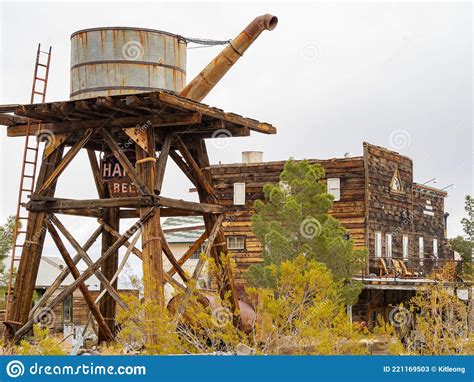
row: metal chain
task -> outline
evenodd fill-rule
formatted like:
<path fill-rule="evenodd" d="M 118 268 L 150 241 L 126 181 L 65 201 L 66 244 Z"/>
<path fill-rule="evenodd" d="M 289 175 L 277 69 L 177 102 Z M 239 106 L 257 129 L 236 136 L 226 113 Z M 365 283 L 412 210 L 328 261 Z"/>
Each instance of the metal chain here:
<path fill-rule="evenodd" d="M 208 47 L 220 45 L 225 45 L 229 44 L 232 40 L 216 40 L 199 38 L 195 38 L 179 36 L 179 38 L 187 43 L 193 43 L 199 45 L 204 45 L 201 47 Z"/>

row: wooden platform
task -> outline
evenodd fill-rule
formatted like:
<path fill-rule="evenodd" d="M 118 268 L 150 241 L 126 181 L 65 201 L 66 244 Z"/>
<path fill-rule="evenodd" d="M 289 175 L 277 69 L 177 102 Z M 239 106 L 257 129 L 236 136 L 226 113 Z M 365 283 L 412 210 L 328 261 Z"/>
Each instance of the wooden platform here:
<path fill-rule="evenodd" d="M 31 120 L 30 135 L 38 135 L 42 130 L 54 134 L 68 134 L 65 144 L 69 146 L 73 145 L 86 129 L 115 128 L 113 132 L 114 137 L 119 143 L 131 139 L 121 129 L 145 126 L 166 127 L 167 132 L 174 131 L 182 135 L 190 135 L 201 138 L 209 138 L 249 136 L 251 131 L 268 134 L 276 134 L 276 128 L 269 124 L 228 112 L 163 91 L 157 91 L 149 93 L 100 97 L 81 100 L 60 101 L 41 104 L 9 105 L 0 106 L 0 124 L 7 126 L 7 136 L 12 137 L 25 136 L 29 117 Z M 99 150 L 103 144 L 101 136 L 93 134 L 84 148 Z"/>

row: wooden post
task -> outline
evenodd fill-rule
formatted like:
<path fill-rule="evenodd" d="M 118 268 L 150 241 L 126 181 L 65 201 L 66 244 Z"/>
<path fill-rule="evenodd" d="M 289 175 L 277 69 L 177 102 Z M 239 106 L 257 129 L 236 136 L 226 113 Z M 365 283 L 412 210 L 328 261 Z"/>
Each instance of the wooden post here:
<path fill-rule="evenodd" d="M 113 334 L 115 325 L 116 303 L 114 299 L 107 293 L 101 300 L 99 305 L 100 307 L 100 311 L 107 323 L 109 329 Z M 101 270 L 105 277 L 110 281 L 113 277 L 117 270 L 118 265 L 119 253 L 118 249 L 106 259 L 106 260 L 101 268 Z M 119 208 L 115 207 L 106 210 L 104 216 L 104 222 L 115 229 L 116 231 L 120 231 L 120 225 Z M 113 245 L 115 241 L 115 237 L 104 230 L 102 234 L 102 255 Z M 107 333 L 105 333 L 99 328 L 99 342 L 105 340 L 106 340 Z M 113 288 L 117 290 L 117 279 L 112 284 Z M 101 292 L 105 289 L 101 282 Z"/>
<path fill-rule="evenodd" d="M 214 192 L 211 174 L 203 169 L 208 168 L 210 165 L 204 139 L 198 139 L 195 143 L 195 148 L 194 153 L 191 153 L 184 143 L 181 152 L 187 163 L 194 171 L 192 173 L 200 179 L 196 184 L 201 204 L 202 203 L 218 204 L 218 200 Z M 237 292 L 231 267 L 222 263 L 220 253 L 227 253 L 227 245 L 225 236 L 221 228 L 216 234 L 215 242 L 211 250 L 211 254 L 216 264 L 221 279 L 218 280 L 218 291 L 222 300 L 229 298 L 233 313 L 235 325 L 240 326 L 240 315 Z M 203 216 L 207 232 L 211 232 L 215 226 L 218 220 L 218 216 L 208 213 L 204 213 Z"/>
<path fill-rule="evenodd" d="M 9 310 L 8 320 L 14 324 L 13 327 L 17 327 L 18 323 L 22 324 L 28 321 L 34 290 L 47 228 L 45 222 L 47 214 L 43 212 L 29 214 L 26 230 L 25 244 L 23 248 L 16 277 Z M 35 189 L 35 192 L 41 189 L 45 181 L 51 176 L 62 159 L 64 147 L 60 146 L 47 158 L 42 160 Z M 56 182 L 53 182 L 49 188 L 45 193 L 46 196 L 54 196 Z M 5 330 L 5 336 L 10 339 L 12 334 Z"/>
<path fill-rule="evenodd" d="M 162 253 L 160 213 L 160 209 L 156 206 L 154 215 L 143 224 L 142 231 L 142 261 L 143 273 L 144 295 L 145 300 L 156 302 L 159 306 L 164 307 L 164 277 Z M 148 190 L 154 190 L 157 167 L 156 164 L 156 145 L 154 129 L 147 127 L 146 133 L 148 148 L 148 152 L 144 151 L 140 146 L 136 145 L 136 166 L 140 179 Z M 154 343 L 156 337 L 156 333 L 146 333 L 148 342 Z M 140 217 L 148 212 L 150 208 L 142 207 L 140 210 Z M 145 317 L 146 320 L 151 320 L 153 317 Z"/>
<path fill-rule="evenodd" d="M 100 312 L 106 321 L 109 331 L 114 333 L 116 310 L 116 300 L 109 294 L 105 294 L 103 298 L 100 300 L 99 307 Z M 95 182 L 98 195 L 102 199 L 110 197 L 107 187 L 100 181 L 99 165 L 94 151 L 89 149 L 87 152 L 93 177 Z M 103 274 L 107 280 L 111 281 L 117 271 L 119 252 L 117 248 L 106 260 L 101 268 Z M 105 210 L 103 218 L 104 223 L 111 227 L 118 232 L 120 231 L 120 208 L 116 207 L 112 207 Z M 102 233 L 102 256 L 113 244 L 116 238 L 105 230 Z M 99 342 L 106 340 L 108 333 L 99 328 L 98 338 Z M 114 280 L 111 284 L 114 289 L 117 290 L 118 281 Z M 105 287 L 101 282 L 101 293 L 104 293 Z"/>

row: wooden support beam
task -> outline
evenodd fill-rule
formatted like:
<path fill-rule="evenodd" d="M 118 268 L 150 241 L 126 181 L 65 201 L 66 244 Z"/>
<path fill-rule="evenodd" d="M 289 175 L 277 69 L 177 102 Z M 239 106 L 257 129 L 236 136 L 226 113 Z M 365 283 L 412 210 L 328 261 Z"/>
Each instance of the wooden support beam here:
<path fill-rule="evenodd" d="M 185 283 L 189 280 L 186 274 L 179 263 L 178 263 L 171 250 L 166 240 L 165 235 L 160 226 L 159 230 L 161 239 L 161 243 L 163 251 L 165 255 L 168 259 L 172 266 L 179 275 Z"/>
<path fill-rule="evenodd" d="M 30 129 L 30 135 L 35 135 L 41 130 L 46 129 L 56 134 L 76 132 L 90 128 L 95 129 L 99 129 L 104 127 L 111 128 L 129 128 L 138 125 L 148 124 L 157 128 L 163 127 L 195 125 L 201 122 L 201 113 L 173 113 L 175 114 L 122 117 L 116 118 L 111 115 L 104 114 L 104 118 L 92 120 L 82 121 L 50 122 L 44 123 L 31 124 Z M 26 125 L 15 125 L 7 127 L 7 136 L 13 137 L 18 136 L 26 136 Z M 36 113 L 24 111 L 25 115 L 32 115 L 34 119 L 39 117 Z M 89 113 L 98 116 L 103 114 L 91 109 Z M 85 111 L 85 109 L 79 109 L 77 110 Z"/>
<path fill-rule="evenodd" d="M 188 178 L 196 188 L 198 183 L 189 167 L 183 159 L 176 151 L 172 150 L 171 150 L 169 154 L 170 156 L 176 164 L 181 170 Z"/>
<path fill-rule="evenodd" d="M 109 281 L 113 284 L 115 284 L 121 272 L 125 266 L 131 253 L 131 252 L 139 238 L 140 234 L 139 230 L 135 235 L 133 239 L 130 247 L 128 247 L 124 256 L 117 268 L 117 269 L 112 277 Z M 101 302 L 102 299 L 107 293 L 106 289 L 102 289 L 100 293 L 97 297 L 95 301 L 96 304 Z M 90 312 L 88 318 L 83 330 L 82 337 L 85 337 L 86 332 L 92 317 Z M 105 316 L 105 317 L 107 321 L 107 316 Z M 115 314 L 113 317 L 115 318 Z M 113 332 L 113 328 L 111 331 Z M 110 323 L 109 326 L 110 328 Z"/>
<path fill-rule="evenodd" d="M 224 121 L 237 124 L 245 127 L 251 130 L 266 134 L 276 134 L 276 129 L 274 126 L 264 123 L 246 118 L 232 113 L 224 113 L 220 110 L 213 109 L 201 103 L 168 93 L 162 92 L 156 95 L 152 93 L 150 97 L 157 97 L 160 101 L 170 105 L 191 111 L 202 113 L 203 115 L 219 119 L 223 119 Z"/>
<path fill-rule="evenodd" d="M 64 268 L 60 274 L 56 278 L 46 291 L 37 302 L 33 307 L 30 313 L 30 317 L 34 317 L 40 308 L 42 308 L 47 301 L 54 293 L 60 286 L 70 273 L 69 268 Z M 102 226 L 99 226 L 93 233 L 89 239 L 86 242 L 82 248 L 85 251 L 89 250 L 95 242 L 102 232 L 103 228 Z M 77 252 L 73 259 L 74 264 L 76 264 L 80 261 L 82 257 Z"/>
<path fill-rule="evenodd" d="M 183 266 L 186 261 L 197 251 L 200 249 L 202 244 L 204 243 L 208 236 L 208 233 L 205 231 L 192 245 L 186 252 L 186 253 L 182 255 L 178 261 L 177 261 L 180 266 Z M 168 272 L 169 276 L 173 276 L 176 271 L 176 270 L 173 266 Z"/>
<path fill-rule="evenodd" d="M 102 129 L 102 134 L 107 145 L 112 152 L 123 167 L 134 184 L 138 191 L 142 195 L 151 195 L 150 189 L 142 180 L 136 171 L 134 166 L 130 162 L 129 160 L 123 151 L 118 145 L 110 133 L 106 130 Z M 152 157 L 154 158 L 154 152 Z"/>
<path fill-rule="evenodd" d="M 109 96 L 100 96 L 102 97 L 97 97 L 96 102 L 95 102 L 97 106 L 122 113 L 131 115 L 136 116 L 143 116 L 143 113 L 137 111 L 132 108 L 128 107 L 129 106 L 124 103 L 120 102 L 120 103 Z"/>
<path fill-rule="evenodd" d="M 200 168 L 196 162 L 192 155 L 186 146 L 179 137 L 175 137 L 175 142 L 181 154 L 191 170 L 195 179 L 196 179 L 198 183 L 204 190 L 207 194 L 211 195 L 215 194 L 213 188 L 209 181 L 205 178 Z"/>
<path fill-rule="evenodd" d="M 48 221 L 54 224 L 65 237 L 72 246 L 77 252 L 83 261 L 89 266 L 93 265 L 93 262 L 86 252 L 75 239 L 73 236 L 58 219 L 53 215 L 51 213 L 48 217 Z M 108 280 L 100 270 L 95 272 L 96 277 L 101 281 L 101 286 L 103 286 L 114 300 L 124 309 L 128 308 L 126 304 L 122 300 L 116 290 L 116 287 L 113 287 Z"/>
<path fill-rule="evenodd" d="M 160 235 L 160 229 L 161 225 L 160 216 L 160 209 L 157 208 L 155 214 L 142 226 L 142 261 L 144 292 L 144 296 L 145 300 L 154 302 L 163 307 L 165 306 L 164 293 L 164 275 L 162 253 L 162 243 Z M 141 180 L 149 190 L 154 190 L 156 175 L 156 161 L 149 159 L 155 159 L 156 153 L 156 147 L 155 130 L 149 127 L 146 131 L 146 135 L 148 151 L 143 150 L 139 145 L 135 145 L 138 173 Z M 148 332 L 146 335 L 150 343 L 156 343 L 156 332 Z M 139 209 L 141 215 L 146 214 L 149 209 L 145 207 Z M 150 315 L 148 318 L 149 312 L 144 319 L 153 319 Z"/>
<path fill-rule="evenodd" d="M 184 286 L 176 281 L 172 276 L 175 271 L 173 273 L 169 272 L 164 272 L 164 280 L 172 285 L 175 289 L 183 291 L 186 290 Z M 132 253 L 136 256 L 142 261 L 142 252 L 131 244 L 129 241 L 124 241 L 124 245 L 127 249 L 131 249 Z M 119 232 L 115 231 L 112 227 L 108 226 L 105 222 L 99 220 L 100 223 L 106 231 L 113 235 L 115 238 L 119 238 L 120 236 Z"/>
<path fill-rule="evenodd" d="M 4 125 L 9 126 L 17 124 L 28 124 L 29 119 L 27 118 L 9 114 L 1 114 L 0 112 L 0 125 Z"/>
<path fill-rule="evenodd" d="M 79 151 L 87 142 L 90 138 L 93 133 L 93 129 L 89 129 L 84 132 L 81 138 L 76 142 L 66 154 L 62 160 L 48 178 L 42 185 L 41 188 L 34 194 L 44 195 L 49 188 L 54 184 L 55 184 L 58 178 L 75 157 Z"/>
<path fill-rule="evenodd" d="M 101 280 L 101 290 L 104 291 L 108 290 L 107 284 L 112 280 L 115 273 L 117 272 L 119 259 L 119 252 L 118 249 L 109 256 L 102 266 L 102 273 L 107 283 Z M 115 326 L 116 306 L 116 301 L 110 294 L 106 294 L 100 303 L 100 311 L 106 319 L 108 325 L 111 331 L 113 331 Z M 120 224 L 119 207 L 106 209 L 104 216 L 104 221 L 118 231 L 120 231 Z M 106 252 L 114 243 L 114 237 L 107 232 L 103 232 L 102 237 L 102 254 Z M 118 285 L 117 280 L 115 280 L 111 286 L 115 291 Z M 99 342 L 106 334 L 99 330 Z"/>
<path fill-rule="evenodd" d="M 184 214 L 188 211 L 200 213 L 221 214 L 225 208 L 217 204 L 200 203 L 158 196 L 145 196 L 143 197 L 132 197 L 100 199 L 73 200 L 69 199 L 33 197 L 31 201 L 25 205 L 28 210 L 37 212 L 42 211 L 54 212 L 63 210 L 107 208 L 118 207 L 140 208 L 147 207 L 164 207 L 172 209 L 178 213 L 178 217 L 181 210 Z"/>
<path fill-rule="evenodd" d="M 219 215 L 216 220 L 214 226 L 211 231 L 209 235 L 208 242 L 205 253 L 205 259 L 209 256 L 212 246 L 220 230 L 221 225 L 225 215 Z M 179 307 L 175 314 L 173 321 L 177 322 L 184 313 L 193 289 L 191 285 L 188 285 L 184 294 L 183 298 Z M 201 256 L 196 266 L 191 279 L 195 282 L 197 281 L 201 273 L 204 266 L 206 260 Z"/>
<path fill-rule="evenodd" d="M 16 276 L 7 318 L 9 321 L 25 323 L 28 319 L 33 295 L 45 237 L 47 228 L 45 223 L 46 213 L 30 213 L 26 227 L 25 245 L 22 249 L 21 256 Z M 46 179 L 50 176 L 61 160 L 63 152 L 63 147 L 59 147 L 47 160 L 42 161 L 37 179 L 36 189 L 38 190 Z M 55 189 L 54 184 L 46 194 L 53 197 Z M 5 331 L 5 335 L 9 338 L 9 333 Z M 16 329 L 17 325 L 13 325 L 13 329 Z"/>
<path fill-rule="evenodd" d="M 218 285 L 219 293 L 222 300 L 229 298 L 233 313 L 234 324 L 239 327 L 241 324 L 237 290 L 234 281 L 233 271 L 230 265 L 223 263 L 220 254 L 223 253 L 228 254 L 227 245 L 225 236 L 222 230 L 219 230 L 216 239 L 216 244 L 211 249 L 211 254 L 215 262 L 219 274 Z M 199 139 L 196 143 L 195 154 L 196 160 L 199 166 L 204 169 L 203 172 L 205 176 L 212 188 L 212 178 L 209 170 L 210 164 L 205 143 L 203 139 Z M 216 203 L 216 198 L 215 193 L 209 193 L 199 185 L 198 192 L 201 202 L 210 203 Z M 217 219 L 216 215 L 206 214 L 203 215 L 206 228 L 208 232 L 215 226 Z"/>
<path fill-rule="evenodd" d="M 32 196 L 31 201 L 25 205 L 31 211 L 48 211 L 55 212 L 59 210 L 78 209 L 91 209 L 102 208 L 125 207 L 143 207 L 147 206 L 152 207 L 157 205 L 157 201 L 152 197 L 126 197 L 118 198 L 96 199 L 91 199 L 77 200 L 57 198 L 45 198 Z"/>
<path fill-rule="evenodd" d="M 55 211 L 56 214 L 60 214 L 85 217 L 98 218 L 104 217 L 103 216 L 103 210 L 101 209 L 89 209 L 83 208 L 85 209 L 63 209 Z"/>
<path fill-rule="evenodd" d="M 172 141 L 172 134 L 167 134 L 164 139 L 160 154 L 156 166 L 156 175 L 154 188 L 156 195 L 160 195 L 162 187 L 165 171 L 166 166 Z"/>
<path fill-rule="evenodd" d="M 90 165 L 93 176 L 97 191 L 99 197 L 102 198 L 106 198 L 108 195 L 107 188 L 100 178 L 100 170 L 95 151 L 88 148 L 87 152 Z"/>
<path fill-rule="evenodd" d="M 62 114 L 63 118 L 68 117 L 72 119 L 78 119 L 82 120 L 86 119 L 90 120 L 92 119 L 96 119 L 95 117 L 81 112 L 73 105 L 73 104 L 62 101 L 64 102 L 56 102 L 51 105 L 51 110 L 57 114 L 60 113 Z"/>
<path fill-rule="evenodd" d="M 217 204 L 201 203 L 194 202 L 169 198 L 161 196 L 154 197 L 155 198 L 159 206 L 166 207 L 174 208 L 182 210 L 187 210 L 199 212 L 203 213 L 218 214 L 222 213 L 225 209 L 223 207 Z"/>
<path fill-rule="evenodd" d="M 113 339 L 113 335 L 100 311 L 99 310 L 90 294 L 88 289 L 84 282 L 79 282 L 78 287 L 82 294 L 86 303 L 97 322 L 101 331 L 104 333 L 105 339 L 106 341 L 110 341 Z M 47 224 L 49 232 L 59 251 L 70 271 L 73 277 L 76 281 L 81 277 L 80 273 L 71 257 L 68 252 L 54 226 L 48 221 Z"/>
<path fill-rule="evenodd" d="M 144 214 L 142 218 L 134 224 L 118 239 L 114 243 L 107 251 L 106 253 L 102 254 L 96 262 L 85 270 L 74 282 L 64 289 L 55 297 L 52 300 L 47 306 L 48 308 L 53 309 L 65 300 L 65 298 L 75 291 L 77 287 L 95 273 L 100 268 L 110 254 L 122 246 L 127 239 L 133 235 L 137 230 L 141 228 L 146 221 L 154 214 L 154 210 L 152 209 Z M 15 341 L 16 341 L 29 331 L 35 321 L 34 318 L 30 318 L 20 329 L 15 332 Z"/>
<path fill-rule="evenodd" d="M 161 208 L 160 215 L 162 217 L 186 216 L 202 216 L 201 212 L 177 209 L 173 208 Z M 139 216 L 139 209 L 120 209 L 120 219 L 136 218 L 140 217 Z"/>

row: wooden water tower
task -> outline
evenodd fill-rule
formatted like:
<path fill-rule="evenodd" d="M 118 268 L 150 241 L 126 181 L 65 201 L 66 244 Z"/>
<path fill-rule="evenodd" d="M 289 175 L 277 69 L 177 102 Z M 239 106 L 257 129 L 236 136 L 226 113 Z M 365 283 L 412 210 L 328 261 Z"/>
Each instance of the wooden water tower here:
<path fill-rule="evenodd" d="M 14 342 L 29 331 L 39 314 L 60 304 L 76 289 L 80 289 L 99 327 L 99 340 L 112 340 L 116 305 L 128 308 L 117 292 L 118 250 L 123 246 L 143 261 L 144 297 L 164 304 L 163 286 L 167 283 L 187 295 L 190 278 L 182 269 L 183 264 L 207 240 L 207 252 L 216 262 L 220 279 L 219 294 L 229 295 L 235 322 L 239 324 L 239 305 L 231 269 L 221 262 L 219 253 L 227 253 L 225 238 L 220 228 L 226 209 L 219 205 L 208 171 L 209 163 L 205 139 L 221 136 L 215 132 L 224 129 L 232 136 L 247 136 L 253 131 L 274 135 L 277 131 L 273 126 L 205 105 L 201 101 L 263 31 L 275 29 L 277 18 L 268 14 L 257 18 L 224 48 L 222 52 L 185 87 L 185 42 L 181 37 L 160 31 L 125 28 L 100 28 L 81 31 L 72 35 L 71 101 L 15 105 L 1 108 L 0 123 L 7 126 L 8 137 L 26 136 L 27 142 L 31 135 L 48 140 L 29 200 L 24 205 L 28 212 L 24 241 L 15 247 L 21 248 L 18 268 L 10 289 L 5 321 L 5 335 Z M 58 198 L 54 196 L 57 180 L 81 150 L 86 150 L 98 194 L 97 198 L 84 200 Z M 167 243 L 160 224 L 160 217 L 203 215 L 206 231 L 181 258 L 176 259 Z M 31 304 L 45 237 L 48 231 L 67 266 L 32 309 Z M 200 203 L 175 199 L 161 195 L 166 164 L 170 157 L 198 190 Z M 96 218 L 99 226 L 85 244 L 79 244 L 57 216 L 63 214 Z M 83 283 L 95 273 L 107 295 L 97 305 Z M 87 252 L 100 235 L 102 242 L 102 250 L 96 261 Z M 120 218 L 136 218 L 136 222 L 125 232 L 120 232 Z M 53 294 L 70 273 L 75 281 L 57 294 Z M 163 270 L 162 253 L 174 267 L 168 271 Z M 97 154 L 105 148 L 109 154 L 100 165 Z M 75 265 L 82 259 L 89 267 L 81 273 Z M 68 252 L 59 232 L 74 249 L 75 255 Z M 142 251 L 134 247 L 140 233 L 142 242 Z M 175 273 L 181 278 L 181 283 L 172 278 Z"/>

